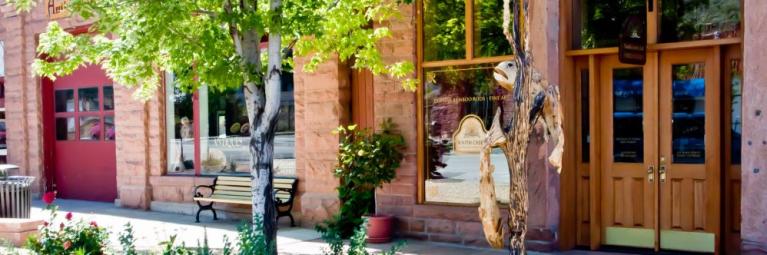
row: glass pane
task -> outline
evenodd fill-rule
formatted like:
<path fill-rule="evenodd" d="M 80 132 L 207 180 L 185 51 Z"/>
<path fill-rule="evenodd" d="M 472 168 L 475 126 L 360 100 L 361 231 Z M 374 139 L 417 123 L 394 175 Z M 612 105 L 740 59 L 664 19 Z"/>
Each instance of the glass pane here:
<path fill-rule="evenodd" d="M 102 132 L 103 132 L 102 127 L 100 121 L 100 117 L 96 116 L 89 116 L 85 117 L 80 117 L 79 127 L 80 133 L 80 140 L 96 140 L 94 141 L 100 140 Z"/>
<path fill-rule="evenodd" d="M 623 68 L 613 70 L 613 131 L 614 137 L 613 146 L 614 162 L 631 163 L 643 163 L 643 139 L 643 72 L 642 68 Z"/>
<path fill-rule="evenodd" d="M 104 100 L 104 110 L 107 111 L 114 110 L 114 101 L 113 96 L 114 90 L 112 86 L 105 86 L 104 88 L 103 86 Z"/>
<path fill-rule="evenodd" d="M 731 126 L 731 136 L 732 144 L 731 148 L 732 164 L 741 164 L 742 118 L 742 67 L 740 59 L 735 59 L 730 62 L 731 74 L 731 103 L 732 101 L 731 110 L 731 117 L 732 121 Z"/>
<path fill-rule="evenodd" d="M 221 92 L 203 87 L 199 93 L 200 106 L 201 160 L 203 174 L 249 174 L 249 165 L 250 155 L 248 147 L 250 136 L 250 131 L 244 93 L 242 88 L 226 90 Z"/>
<path fill-rule="evenodd" d="M 646 19 L 646 0 L 580 0 L 574 2 L 574 13 L 580 13 L 580 15 L 574 15 L 574 31 L 581 31 L 573 33 L 573 45 L 576 49 L 580 48 L 585 49 L 591 48 L 612 47 L 618 46 L 618 38 L 622 31 L 623 24 L 626 19 L 631 16 L 637 16 L 644 20 Z"/>
<path fill-rule="evenodd" d="M 728 38 L 737 37 L 740 32 L 740 0 L 664 0 L 660 2 L 659 42 L 672 42 L 696 40 Z"/>
<path fill-rule="evenodd" d="M 425 185 L 427 202 L 436 202 L 470 204 L 479 203 L 479 178 L 480 146 L 484 139 L 485 130 L 490 126 L 496 110 L 500 107 L 511 110 L 513 102 L 508 92 L 498 86 L 492 78 L 493 68 L 490 64 L 466 68 L 453 67 L 425 69 L 425 91 L 424 95 L 427 161 L 427 165 Z M 492 162 L 495 166 L 494 176 L 498 201 L 508 203 L 509 180 L 508 169 L 504 154 L 499 149 L 495 149 L 490 156 Z M 508 121 L 511 116 L 505 115 L 501 118 Z"/>
<path fill-rule="evenodd" d="M 589 94 L 589 70 L 587 69 L 582 70 L 580 75 L 581 79 L 580 83 L 581 89 L 581 131 L 582 135 L 581 140 L 582 162 L 587 164 L 590 160 L 590 133 Z"/>
<path fill-rule="evenodd" d="M 107 116 L 104 118 L 105 134 L 105 140 L 114 141 L 116 138 L 116 132 L 114 122 L 114 117 L 112 116 Z"/>
<path fill-rule="evenodd" d="M 81 112 L 90 112 L 99 111 L 99 105 L 98 88 L 82 88 L 78 90 L 79 110 Z"/>
<path fill-rule="evenodd" d="M 56 118 L 56 134 L 57 140 L 75 140 L 75 118 Z"/>
<path fill-rule="evenodd" d="M 672 127 L 672 151 L 674 163 L 705 163 L 705 81 L 704 64 L 699 63 L 697 64 L 672 65 L 672 102 L 673 106 Z"/>
<path fill-rule="evenodd" d="M 55 92 L 55 108 L 56 112 L 74 112 L 74 94 L 73 90 L 59 90 Z"/>
<path fill-rule="evenodd" d="M 465 47 L 466 43 L 465 4 L 465 0 L 423 0 L 423 8 L 424 12 L 423 21 L 424 61 L 430 61 L 454 59 L 466 59 L 466 51 Z"/>
<path fill-rule="evenodd" d="M 503 0 L 474 0 L 473 48 L 475 57 L 484 57 L 510 55 L 513 53 L 510 45 L 503 34 L 503 16 L 499 15 L 499 11 L 503 10 Z"/>
<path fill-rule="evenodd" d="M 167 174 L 182 174 L 193 175 L 195 164 L 194 122 L 193 95 L 181 91 L 174 86 L 174 76 L 169 73 L 166 76 L 166 97 L 167 95 L 166 104 L 166 135 L 168 140 L 167 147 L 168 168 Z"/>

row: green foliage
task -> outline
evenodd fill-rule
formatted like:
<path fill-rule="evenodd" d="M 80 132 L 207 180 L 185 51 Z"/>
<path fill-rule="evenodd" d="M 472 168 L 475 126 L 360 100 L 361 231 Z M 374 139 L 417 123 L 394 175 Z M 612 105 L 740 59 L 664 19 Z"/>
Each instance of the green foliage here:
<path fill-rule="evenodd" d="M 27 241 L 26 248 L 38 254 L 73 254 L 94 255 L 103 254 L 108 240 L 108 232 L 103 228 L 98 226 L 95 222 L 85 223 L 82 219 L 78 220 L 73 220 L 71 214 L 67 215 L 64 220 L 57 219 L 57 206 L 50 206 L 50 219 L 39 229 L 39 235 L 30 237 Z"/>
<path fill-rule="evenodd" d="M 242 55 L 235 46 L 241 35 L 256 32 L 261 35 L 281 33 L 286 47 L 294 47 L 297 55 L 311 55 L 311 60 L 306 66 L 307 71 L 315 69 L 317 65 L 336 54 L 342 61 L 355 59 L 354 68 L 369 69 L 375 74 L 385 74 L 403 80 L 403 86 L 413 90 L 416 83 L 411 78 L 415 67 L 409 62 L 385 63 L 377 44 L 378 40 L 391 36 L 388 26 L 370 26 L 368 24 L 398 18 L 400 1 L 376 0 L 322 0 L 284 1 L 281 17 L 268 9 L 268 1 L 260 1 L 257 8 L 244 8 L 237 3 L 230 6 L 230 0 L 176 1 L 72 0 L 65 6 L 72 14 L 94 22 L 88 32 L 74 35 L 66 31 L 55 21 L 49 23 L 47 30 L 40 34 L 37 53 L 48 58 L 36 60 L 32 66 L 36 74 L 52 78 L 69 74 L 82 65 L 99 64 L 116 83 L 137 89 L 134 96 L 145 99 L 151 97 L 160 84 L 160 74 L 166 71 L 174 73 L 176 86 L 186 91 L 192 91 L 202 84 L 208 85 L 211 89 L 221 91 L 242 86 L 245 81 L 263 85 L 265 68 L 257 68 Z M 39 0 L 11 0 L 18 11 L 29 11 Z"/>
<path fill-rule="evenodd" d="M 341 140 L 339 144 L 338 161 L 333 173 L 341 182 L 337 190 L 342 203 L 338 214 L 324 224 L 317 227 L 318 231 L 337 233 L 343 238 L 351 236 L 356 228 L 362 224 L 362 216 L 369 213 L 374 213 L 374 198 L 375 190 L 384 184 L 392 181 L 395 177 L 397 169 L 404 156 L 403 151 L 405 147 L 404 137 L 396 132 L 394 124 L 389 119 L 382 123 L 381 131 L 373 133 L 369 130 L 358 129 L 356 125 L 338 127 L 334 132 L 340 136 Z"/>
<path fill-rule="evenodd" d="M 324 251 L 324 254 L 329 255 L 366 255 L 371 254 L 366 250 L 367 244 L 366 239 L 367 225 L 365 221 L 364 223 L 354 228 L 354 232 L 349 241 L 349 245 L 348 249 L 344 249 L 344 241 L 340 234 L 333 229 L 329 229 L 329 231 L 322 232 L 322 238 L 330 247 Z M 400 241 L 388 250 L 379 254 L 384 255 L 394 255 L 404 247 L 406 242 Z"/>
<path fill-rule="evenodd" d="M 583 25 L 581 33 L 582 48 L 610 47 L 618 45 L 618 36 L 621 32 L 623 23 L 625 18 L 631 15 L 645 15 L 645 10 L 646 6 L 644 0 L 614 0 L 610 1 L 598 0 L 581 0 L 581 5 Z"/>
<path fill-rule="evenodd" d="M 133 226 L 129 223 L 126 223 L 123 231 L 119 233 L 118 239 L 120 243 L 122 250 L 123 255 L 136 255 L 138 254 L 136 250 L 135 244 L 136 240 L 134 236 Z"/>

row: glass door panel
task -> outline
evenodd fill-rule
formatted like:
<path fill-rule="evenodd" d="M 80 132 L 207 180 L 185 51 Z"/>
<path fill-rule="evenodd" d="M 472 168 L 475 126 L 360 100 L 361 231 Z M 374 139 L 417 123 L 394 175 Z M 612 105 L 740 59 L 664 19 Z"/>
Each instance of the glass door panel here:
<path fill-rule="evenodd" d="M 720 122 L 718 74 L 715 68 L 717 62 L 712 49 L 699 49 L 667 52 L 662 53 L 660 64 L 659 108 L 660 142 L 660 164 L 658 169 L 660 194 L 660 248 L 666 250 L 701 252 L 716 252 L 716 242 L 719 229 L 720 175 L 719 151 L 720 145 Z"/>
<path fill-rule="evenodd" d="M 656 93 L 656 87 L 653 79 L 649 78 L 654 72 L 652 67 L 632 66 L 619 63 L 617 56 L 607 56 L 601 60 L 600 81 L 601 115 L 602 167 L 602 224 L 604 228 L 603 244 L 644 248 L 655 248 L 656 232 L 655 227 L 656 193 L 654 171 L 652 159 L 656 156 L 657 126 L 649 125 L 657 122 L 657 108 L 648 103 Z M 654 59 L 653 55 L 649 55 L 648 59 Z"/>

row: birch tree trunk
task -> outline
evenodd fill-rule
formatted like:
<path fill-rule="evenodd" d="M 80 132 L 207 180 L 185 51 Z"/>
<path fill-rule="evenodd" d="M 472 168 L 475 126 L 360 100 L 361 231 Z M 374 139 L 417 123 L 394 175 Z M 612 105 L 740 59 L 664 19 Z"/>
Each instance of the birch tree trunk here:
<path fill-rule="evenodd" d="M 282 69 L 281 34 L 278 32 L 269 34 L 268 43 L 268 63 L 266 76 L 254 78 L 246 75 L 244 87 L 251 135 L 249 145 L 250 159 L 250 171 L 252 178 L 252 219 L 254 231 L 261 231 L 270 254 L 277 254 L 276 237 L 277 230 L 276 211 L 276 205 L 273 196 L 273 164 L 275 131 L 281 96 L 281 78 Z M 238 28 L 231 26 L 229 30 L 234 42 L 236 51 L 243 59 L 243 66 L 252 73 L 260 73 L 262 69 L 260 44 L 262 36 L 255 30 L 249 30 L 240 32 Z M 239 1 L 239 7 L 248 12 L 257 13 L 258 1 Z M 279 23 L 281 16 L 279 12 L 281 4 L 281 0 L 270 0 L 270 11 L 277 12 L 273 21 Z M 231 1 L 225 7 L 229 12 L 232 8 Z M 262 222 L 262 226 L 254 225 L 258 222 Z"/>
<path fill-rule="evenodd" d="M 526 167 L 527 150 L 534 125 L 541 120 L 546 128 L 545 138 L 550 142 L 556 145 L 549 158 L 549 162 L 559 171 L 561 164 L 562 149 L 564 144 L 558 86 L 548 84 L 534 68 L 528 45 L 528 0 L 504 0 L 503 19 L 504 34 L 515 52 L 515 60 L 502 62 L 495 69 L 494 77 L 500 86 L 511 92 L 514 103 L 511 109 L 500 109 L 496 114 L 483 146 L 480 165 L 480 205 L 479 212 L 486 238 L 493 247 L 499 248 L 504 246 L 500 212 L 495 196 L 495 189 L 492 174 L 494 168 L 488 156 L 493 146 L 502 149 L 507 160 L 511 180 L 508 228 L 510 232 L 509 246 L 510 254 L 526 254 L 525 237 L 527 230 L 527 220 L 529 204 L 528 191 L 528 175 Z M 510 120 L 501 120 L 500 116 L 511 116 Z M 501 114 L 501 111 L 510 111 L 512 114 Z"/>

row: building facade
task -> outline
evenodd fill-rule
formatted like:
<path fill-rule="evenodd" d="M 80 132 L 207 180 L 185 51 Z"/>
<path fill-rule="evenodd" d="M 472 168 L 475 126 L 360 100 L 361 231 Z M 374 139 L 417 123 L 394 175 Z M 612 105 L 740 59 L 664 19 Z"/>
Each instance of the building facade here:
<path fill-rule="evenodd" d="M 657 250 L 733 253 L 767 251 L 767 192 L 760 188 L 767 183 L 767 143 L 763 105 L 767 102 L 767 77 L 762 74 L 765 45 L 767 4 L 759 0 L 662 1 L 530 0 L 531 49 L 535 66 L 549 83 L 559 85 L 564 109 L 566 146 L 561 175 L 546 162 L 551 146 L 544 141 L 541 127 L 535 128 L 528 151 L 530 204 L 528 244 L 534 250 L 618 247 Z M 408 142 L 405 159 L 394 180 L 376 193 L 376 213 L 395 215 L 399 235 L 426 240 L 486 247 L 477 210 L 479 199 L 479 157 L 475 145 L 487 128 L 496 109 L 511 107 L 512 99 L 491 80 L 494 64 L 514 57 L 501 32 L 501 0 L 419 0 L 401 7 L 402 17 L 386 22 L 393 34 L 379 43 L 386 61 L 410 60 L 417 64 L 417 77 L 421 82 L 417 92 L 404 91 L 396 80 L 350 69 L 348 64 L 330 60 L 312 73 L 287 73 L 277 139 L 276 174 L 299 178 L 299 195 L 294 212 L 307 228 L 330 217 L 339 207 L 333 170 L 339 138 L 329 132 L 340 125 L 354 123 L 373 129 L 385 119 L 393 119 Z M 38 191 L 57 189 L 60 197 L 113 202 L 122 207 L 193 213 L 193 186 L 211 183 L 215 176 L 247 174 L 247 122 L 242 91 L 198 91 L 188 95 L 174 88 L 172 74 L 166 74 L 156 97 L 144 102 L 134 100 L 129 89 L 112 83 L 98 66 L 89 66 L 53 81 L 33 76 L 29 66 L 36 57 L 37 37 L 53 19 L 73 33 L 87 32 L 88 23 L 60 12 L 60 1 L 47 1 L 28 13 L 19 13 L 0 0 L 0 40 L 3 44 L 5 97 L 8 161 L 21 167 L 23 174 L 39 177 Z M 508 204 L 509 177 L 502 154 L 495 151 L 492 155 L 499 203 Z M 247 215 L 248 207 L 223 207 L 231 217 Z M 296 70 L 306 61 L 297 57 Z"/>

